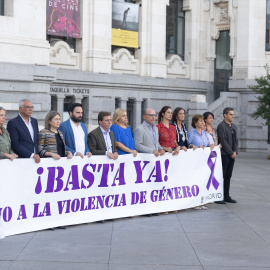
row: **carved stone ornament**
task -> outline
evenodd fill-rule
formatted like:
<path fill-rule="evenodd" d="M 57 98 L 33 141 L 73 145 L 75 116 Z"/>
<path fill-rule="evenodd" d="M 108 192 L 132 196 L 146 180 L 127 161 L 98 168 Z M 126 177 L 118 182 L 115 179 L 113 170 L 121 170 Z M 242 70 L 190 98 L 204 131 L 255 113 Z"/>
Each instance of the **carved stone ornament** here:
<path fill-rule="evenodd" d="M 74 53 L 74 50 L 70 48 L 68 44 L 66 42 L 62 41 L 56 41 L 52 43 L 51 42 L 50 55 L 50 64 L 59 67 L 68 68 L 72 68 L 76 69 L 79 68 L 79 55 L 78 53 Z"/>
<path fill-rule="evenodd" d="M 207 25 L 207 52 L 206 56 L 207 60 L 213 60 L 216 58 L 215 51 L 215 40 L 219 39 L 220 31 L 230 30 L 230 36 L 231 40 L 230 45 L 230 54 L 231 58 L 234 58 L 235 52 L 234 54 L 235 48 L 235 27 L 236 29 L 234 14 L 234 9 L 237 8 L 238 4 L 236 0 L 205 0 L 204 4 L 204 8 L 205 12 L 209 13 Z"/>
<path fill-rule="evenodd" d="M 220 10 L 220 19 L 221 23 L 223 21 L 228 21 L 228 7 L 221 7 Z"/>
<path fill-rule="evenodd" d="M 188 68 L 187 68 L 188 66 L 184 64 L 184 60 L 183 62 L 179 55 L 175 55 L 169 54 L 167 58 L 167 74 L 170 75 L 185 77 L 187 76 Z"/>
<path fill-rule="evenodd" d="M 138 60 L 134 58 L 134 56 L 130 54 L 130 53 L 127 49 L 123 48 L 121 48 L 113 51 L 112 58 L 112 70 L 117 71 L 114 73 L 125 73 L 125 72 L 134 74 L 138 74 Z"/>

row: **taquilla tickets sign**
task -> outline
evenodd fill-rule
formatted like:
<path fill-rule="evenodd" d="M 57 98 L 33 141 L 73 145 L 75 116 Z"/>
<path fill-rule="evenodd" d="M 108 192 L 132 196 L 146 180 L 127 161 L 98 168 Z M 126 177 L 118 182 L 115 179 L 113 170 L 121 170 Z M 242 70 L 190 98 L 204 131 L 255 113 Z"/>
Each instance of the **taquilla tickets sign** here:
<path fill-rule="evenodd" d="M 223 199 L 223 186 L 221 156 L 219 147 L 215 147 L 211 153 L 209 148 L 183 151 L 176 157 L 168 153 L 161 157 L 156 157 L 151 154 L 138 154 L 136 158 L 131 155 L 119 156 L 118 160 L 114 161 L 105 156 L 94 156 L 82 159 L 78 156 L 71 159 L 62 158 L 58 161 L 48 158 L 42 159 L 38 165 L 31 159 L 1 160 L 0 165 L 1 170 L 0 189 L 0 235 L 6 236 L 60 226 L 69 225 L 130 216 L 185 209 L 210 202 Z"/>

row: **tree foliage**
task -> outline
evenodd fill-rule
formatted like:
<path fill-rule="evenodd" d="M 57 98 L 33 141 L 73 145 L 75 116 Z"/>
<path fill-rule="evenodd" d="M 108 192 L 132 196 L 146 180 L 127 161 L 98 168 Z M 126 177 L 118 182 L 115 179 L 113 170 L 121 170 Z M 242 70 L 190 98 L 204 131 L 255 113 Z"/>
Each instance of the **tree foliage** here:
<path fill-rule="evenodd" d="M 259 104 L 256 111 L 251 115 L 254 119 L 258 119 L 256 118 L 261 117 L 266 121 L 266 126 L 267 124 L 270 128 L 270 68 L 268 64 L 265 66 L 266 74 L 267 75 L 256 78 L 255 79 L 255 80 L 257 84 L 248 86 L 250 90 L 251 88 L 255 93 L 260 94 L 256 97 L 258 100 Z"/>

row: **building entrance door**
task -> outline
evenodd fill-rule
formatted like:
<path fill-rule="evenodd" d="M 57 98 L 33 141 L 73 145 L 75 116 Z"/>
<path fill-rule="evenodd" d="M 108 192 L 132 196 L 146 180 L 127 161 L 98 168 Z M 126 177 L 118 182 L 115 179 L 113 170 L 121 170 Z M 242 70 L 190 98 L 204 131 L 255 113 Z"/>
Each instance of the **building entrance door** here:
<path fill-rule="evenodd" d="M 220 92 L 229 91 L 229 80 L 232 75 L 232 60 L 229 55 L 230 51 L 230 36 L 229 31 L 220 31 L 220 36 L 216 43 L 216 50 L 215 71 L 214 85 L 215 95 L 215 99 L 218 99 L 220 96 Z"/>
<path fill-rule="evenodd" d="M 225 70 L 219 69 L 221 70 L 216 69 L 215 72 L 215 95 L 216 99 L 220 97 L 220 92 L 224 92 L 229 91 L 229 80 L 232 75 L 232 71 L 230 70 Z"/>

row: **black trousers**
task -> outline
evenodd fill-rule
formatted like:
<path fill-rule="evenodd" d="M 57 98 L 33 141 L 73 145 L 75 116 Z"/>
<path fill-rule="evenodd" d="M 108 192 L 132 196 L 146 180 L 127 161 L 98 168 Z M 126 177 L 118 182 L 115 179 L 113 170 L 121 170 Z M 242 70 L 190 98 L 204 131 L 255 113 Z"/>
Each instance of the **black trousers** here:
<path fill-rule="evenodd" d="M 224 199 L 228 199 L 229 198 L 230 182 L 233 170 L 235 159 L 233 159 L 229 156 L 226 155 L 222 155 L 222 163 L 223 171 L 224 185 L 223 190 L 224 188 Z"/>

